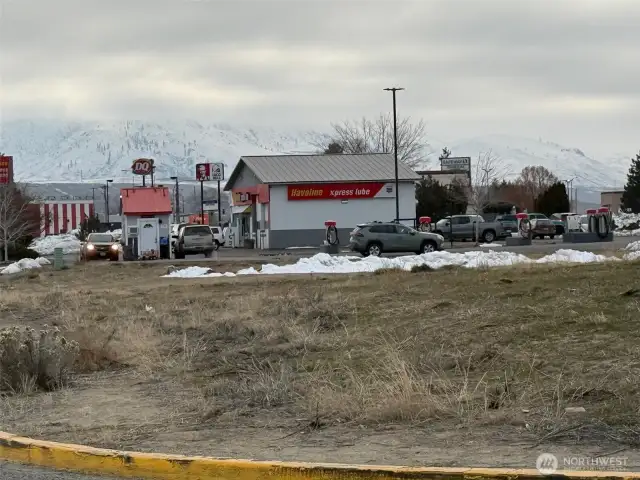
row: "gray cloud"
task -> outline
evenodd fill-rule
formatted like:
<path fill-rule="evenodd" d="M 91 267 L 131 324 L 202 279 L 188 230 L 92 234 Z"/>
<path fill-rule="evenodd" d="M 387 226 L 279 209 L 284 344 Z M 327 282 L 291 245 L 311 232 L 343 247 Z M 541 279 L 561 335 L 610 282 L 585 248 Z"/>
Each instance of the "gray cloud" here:
<path fill-rule="evenodd" d="M 15 0 L 5 3 L 0 26 L 3 115 L 12 116 L 62 115 L 73 118 L 124 118 L 165 117 L 214 118 L 223 121 L 320 127 L 330 122 L 389 110 L 389 97 L 381 89 L 396 83 L 408 89 L 398 98 L 402 113 L 426 119 L 432 131 L 450 136 L 499 132 L 537 136 L 549 133 L 558 141 L 574 142 L 585 148 L 638 149 L 635 126 L 640 120 L 640 64 L 640 41 L 637 36 L 640 3 L 635 0 L 518 0 L 321 0 L 147 0 L 125 1 L 60 0 L 53 2 Z"/>

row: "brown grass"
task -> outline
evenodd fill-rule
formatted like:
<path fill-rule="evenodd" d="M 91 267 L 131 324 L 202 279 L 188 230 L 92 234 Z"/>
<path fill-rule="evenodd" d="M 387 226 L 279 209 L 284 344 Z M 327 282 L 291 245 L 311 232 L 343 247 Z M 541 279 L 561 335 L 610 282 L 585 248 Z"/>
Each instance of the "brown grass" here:
<path fill-rule="evenodd" d="M 640 293 L 635 290 L 638 264 L 570 266 L 529 265 L 502 269 L 420 271 L 381 270 L 374 275 L 278 276 L 188 280 L 160 278 L 168 267 L 151 263 L 147 266 L 90 264 L 59 272 L 44 272 L 36 278 L 24 277 L 0 286 L 0 317 L 5 324 L 56 325 L 81 347 L 73 385 L 59 393 L 0 398 L 0 423 L 18 433 L 117 448 L 134 448 L 222 454 L 226 451 L 202 449 L 218 438 L 241 435 L 232 454 L 255 457 L 268 456 L 267 447 L 250 439 L 271 435 L 273 444 L 297 432 L 317 432 L 324 448 L 357 434 L 374 436 L 395 428 L 384 440 L 415 442 L 422 429 L 429 429 L 434 439 L 469 438 L 526 443 L 577 441 L 591 445 L 611 443 L 638 445 L 638 401 Z M 585 407 L 585 413 L 567 414 L 566 407 Z M 233 270 L 247 266 L 218 265 L 214 269 Z M 365 457 L 364 448 L 352 455 Z M 309 459 L 324 459 L 315 452 Z"/>

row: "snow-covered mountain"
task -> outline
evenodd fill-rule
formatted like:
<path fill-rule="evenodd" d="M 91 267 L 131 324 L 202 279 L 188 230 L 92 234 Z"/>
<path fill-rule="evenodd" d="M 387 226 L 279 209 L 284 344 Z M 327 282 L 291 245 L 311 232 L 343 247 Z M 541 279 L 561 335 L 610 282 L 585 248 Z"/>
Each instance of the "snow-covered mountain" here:
<path fill-rule="evenodd" d="M 131 177 L 129 173 L 132 159 L 152 156 L 156 161 L 158 179 L 176 175 L 186 179 L 193 178 L 195 164 L 203 161 L 225 162 L 229 173 L 241 155 L 317 152 L 317 141 L 327 134 L 305 131 L 279 131 L 271 128 L 207 124 L 190 121 L 172 121 L 159 123 L 135 121 L 101 123 L 54 121 L 11 121 L 3 123 L 0 135 L 0 151 L 14 156 L 16 180 L 28 182 L 74 182 L 110 179 L 128 181 Z M 631 156 L 618 156 L 607 159 L 594 159 L 579 149 L 567 147 L 547 141 L 500 135 L 491 135 L 477 138 L 448 141 L 431 139 L 424 168 L 439 169 L 438 154 L 445 145 L 451 150 L 453 155 L 477 157 L 479 153 L 490 151 L 504 162 L 514 176 L 524 167 L 530 165 L 544 165 L 562 179 L 576 178 L 573 184 L 593 189 L 619 187 L 623 184 Z"/>

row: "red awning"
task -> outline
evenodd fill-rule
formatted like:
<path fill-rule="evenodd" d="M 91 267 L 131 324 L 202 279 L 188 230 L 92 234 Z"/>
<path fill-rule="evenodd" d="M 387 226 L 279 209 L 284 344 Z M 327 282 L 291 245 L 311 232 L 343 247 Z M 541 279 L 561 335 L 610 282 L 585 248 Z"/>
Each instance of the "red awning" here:
<path fill-rule="evenodd" d="M 122 215 L 151 215 L 172 214 L 172 209 L 169 190 L 167 187 L 137 187 L 135 188 L 125 188 L 121 189 L 122 206 Z"/>

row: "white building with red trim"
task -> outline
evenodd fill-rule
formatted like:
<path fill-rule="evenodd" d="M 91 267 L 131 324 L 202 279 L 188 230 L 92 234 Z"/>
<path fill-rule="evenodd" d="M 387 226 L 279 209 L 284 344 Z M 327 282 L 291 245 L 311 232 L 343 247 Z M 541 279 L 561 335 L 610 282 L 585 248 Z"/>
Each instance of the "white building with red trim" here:
<path fill-rule="evenodd" d="M 47 200 L 45 201 L 37 201 L 32 203 L 39 211 L 40 227 L 38 236 L 56 235 L 69 232 L 76 229 L 80 228 L 83 221 L 89 217 L 93 216 L 95 212 L 93 200 Z"/>
<path fill-rule="evenodd" d="M 372 221 L 393 221 L 396 216 L 395 171 L 393 154 L 368 154 L 348 155 L 319 154 L 312 155 L 242 156 L 231 174 L 224 189 L 232 194 L 231 244 L 242 248 L 247 240 L 259 249 L 280 249 L 299 246 L 319 246 L 325 239 L 325 220 L 336 220 L 340 242 L 346 245 L 349 233 L 357 224 Z M 398 171 L 400 220 L 413 226 L 416 213 L 415 206 L 415 184 L 421 177 L 404 164 L 399 164 Z"/>

